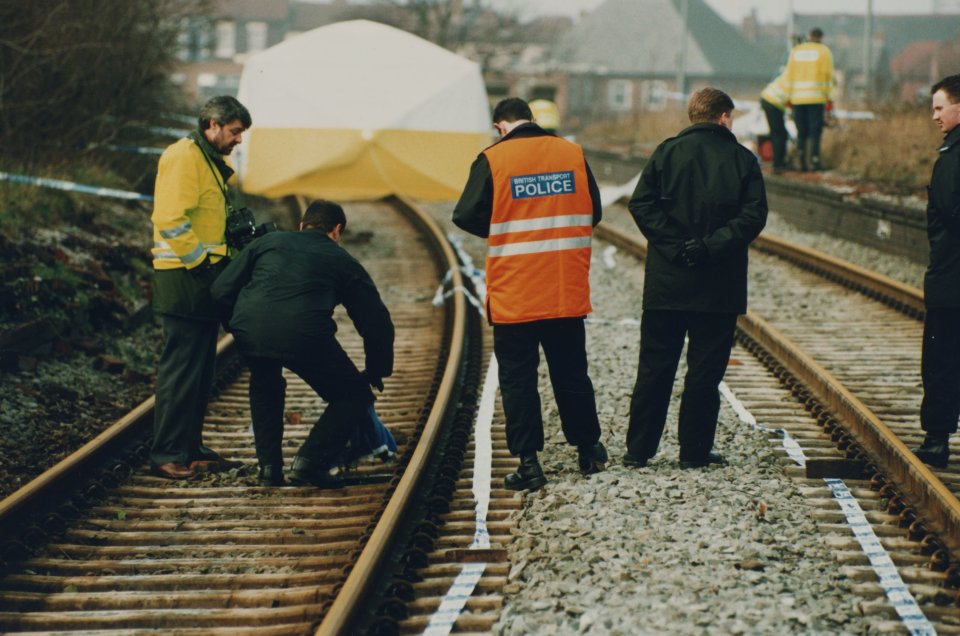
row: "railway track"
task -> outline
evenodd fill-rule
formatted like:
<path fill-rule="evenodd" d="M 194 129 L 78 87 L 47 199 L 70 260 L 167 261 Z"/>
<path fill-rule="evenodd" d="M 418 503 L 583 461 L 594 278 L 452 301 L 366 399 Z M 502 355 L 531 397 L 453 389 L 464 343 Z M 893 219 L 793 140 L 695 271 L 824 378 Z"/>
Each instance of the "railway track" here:
<path fill-rule="evenodd" d="M 476 407 L 475 388 L 484 348 L 476 317 L 468 313 L 455 257 L 433 223 L 409 202 L 355 204 L 350 211 L 353 242 L 348 248 L 368 266 L 390 308 L 397 330 L 396 369 L 376 407 L 400 444 L 397 463 L 363 462 L 349 472 L 355 484 L 341 490 L 257 487 L 244 373 L 222 389 L 209 405 L 204 441 L 229 456 L 244 460 L 246 467 L 185 482 L 172 482 L 149 475 L 141 447 L 122 453 L 149 424 L 153 401 L 147 401 L 97 439 L 0 503 L 0 524 L 8 533 L 0 589 L 0 632 L 60 632 L 131 633 L 159 629 L 169 633 L 279 634 L 342 633 L 364 620 L 378 630 L 397 622 L 399 615 L 416 625 L 416 594 L 425 607 L 457 563 L 505 556 L 495 548 L 465 556 L 457 528 L 468 524 L 473 535 L 473 511 L 454 501 L 462 464 Z M 321 401 L 298 377 L 289 375 L 284 450 L 288 461 L 322 408 Z M 491 505 L 490 537 L 499 539 L 504 512 L 496 497 Z M 362 356 L 362 343 L 349 326 L 340 333 L 347 352 Z M 445 274 L 448 278 L 449 299 L 438 308 L 429 303 Z M 501 451 L 490 450 L 494 473 L 503 473 Z M 432 556 L 436 548 L 451 548 L 446 560 Z M 220 344 L 224 354 L 230 352 L 229 338 Z M 513 492 L 504 499 L 518 504 Z"/>
<path fill-rule="evenodd" d="M 774 238 L 760 236 L 751 259 L 750 313 L 740 318 L 737 345 L 725 378 L 729 398 L 741 407 L 743 420 L 767 429 L 773 439 L 788 439 L 781 452 L 785 470 L 801 482 L 801 489 L 818 511 L 815 518 L 859 594 L 876 599 L 877 629 L 898 631 L 906 624 L 911 633 L 960 633 L 957 555 L 960 466 L 954 461 L 944 470 L 934 470 L 918 461 L 909 449 L 923 439 L 917 419 L 922 391 L 919 377 L 923 306 L 921 292 L 831 257 Z M 623 209 L 620 224 L 602 226 L 597 235 L 642 258 L 646 248 L 637 232 L 624 231 L 629 214 Z M 870 521 L 870 538 L 864 539 L 853 528 L 857 520 Z M 918 604 L 895 601 L 908 592 Z"/>

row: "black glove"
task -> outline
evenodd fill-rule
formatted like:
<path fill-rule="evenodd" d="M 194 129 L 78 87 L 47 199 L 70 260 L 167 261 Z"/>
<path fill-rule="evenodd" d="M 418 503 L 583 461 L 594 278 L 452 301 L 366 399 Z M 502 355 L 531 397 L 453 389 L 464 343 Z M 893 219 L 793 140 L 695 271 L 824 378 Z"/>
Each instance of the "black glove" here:
<path fill-rule="evenodd" d="M 379 392 L 383 392 L 384 386 L 382 378 L 371 374 L 368 370 L 362 370 L 361 374 L 369 385 L 374 388 L 376 388 Z"/>
<path fill-rule="evenodd" d="M 685 241 L 681 247 L 680 257 L 682 263 L 688 267 L 694 267 L 706 262 L 708 254 L 706 246 L 701 239 L 695 238 Z"/>

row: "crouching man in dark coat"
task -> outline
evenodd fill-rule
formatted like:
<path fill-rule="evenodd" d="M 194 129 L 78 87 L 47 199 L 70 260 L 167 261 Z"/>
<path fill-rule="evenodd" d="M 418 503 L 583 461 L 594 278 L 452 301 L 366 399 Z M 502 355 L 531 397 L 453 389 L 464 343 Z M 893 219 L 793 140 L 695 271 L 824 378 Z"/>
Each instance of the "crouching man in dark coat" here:
<path fill-rule="evenodd" d="M 628 207 L 648 243 L 645 274 L 638 374 L 631 402 L 625 466 L 643 467 L 656 453 L 663 432 L 676 371 L 686 335 L 689 340 L 687 356 L 688 365 L 680 408 L 678 430 L 681 467 L 692 468 L 725 461 L 713 448 L 720 402 L 718 386 L 723 377 L 732 347 L 737 317 L 746 311 L 748 246 L 766 224 L 767 208 L 764 185 L 757 158 L 737 141 L 731 130 L 734 104 L 728 95 L 716 88 L 705 88 L 691 96 L 687 112 L 693 125 L 660 144 L 647 163 Z"/>
<path fill-rule="evenodd" d="M 342 451 L 355 428 L 370 421 L 368 410 L 375 399 L 370 386 L 383 390 L 382 378 L 392 374 L 394 329 L 389 312 L 381 300 L 377 288 L 366 270 L 338 244 L 347 224 L 343 209 L 336 202 L 314 201 L 305 212 L 298 232 L 273 232 L 254 240 L 219 276 L 210 292 L 229 317 L 229 327 L 250 369 L 250 405 L 262 485 L 283 485 L 282 443 L 285 383 L 281 368 L 286 367 L 302 378 L 328 405 L 294 459 L 290 479 L 293 483 L 330 487 L 342 486 L 342 478 L 329 474 L 330 461 Z M 364 342 L 365 370 L 360 372 L 336 339 L 334 308 L 342 303 Z"/>

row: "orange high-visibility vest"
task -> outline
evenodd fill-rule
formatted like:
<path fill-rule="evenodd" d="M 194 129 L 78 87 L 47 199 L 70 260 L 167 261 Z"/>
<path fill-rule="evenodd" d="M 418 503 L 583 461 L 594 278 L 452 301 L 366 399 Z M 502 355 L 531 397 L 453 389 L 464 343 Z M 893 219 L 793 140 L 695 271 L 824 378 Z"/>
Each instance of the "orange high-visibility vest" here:
<path fill-rule="evenodd" d="M 553 136 L 539 136 L 511 139 L 494 145 L 483 151 L 490 165 L 493 187 L 493 202 L 486 263 L 487 314 L 493 324 L 521 323 L 549 319 L 584 316 L 591 312 L 589 280 L 593 210 L 583 152 L 578 145 Z"/>

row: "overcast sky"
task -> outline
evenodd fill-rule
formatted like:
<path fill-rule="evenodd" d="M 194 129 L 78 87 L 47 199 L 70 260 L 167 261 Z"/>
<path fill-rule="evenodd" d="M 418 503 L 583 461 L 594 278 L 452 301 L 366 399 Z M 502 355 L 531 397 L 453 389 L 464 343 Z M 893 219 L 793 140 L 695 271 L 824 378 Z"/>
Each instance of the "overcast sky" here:
<path fill-rule="evenodd" d="M 866 11 L 868 0 L 705 0 L 709 5 L 727 21 L 737 24 L 755 7 L 761 22 L 785 22 L 791 8 L 796 13 L 840 13 L 861 14 Z M 487 0 L 495 6 L 519 11 L 522 17 L 529 17 L 537 13 L 577 16 L 580 11 L 592 9 L 604 0 Z M 930 13 L 936 6 L 945 11 L 960 12 L 960 0 L 872 0 L 874 14 Z"/>

